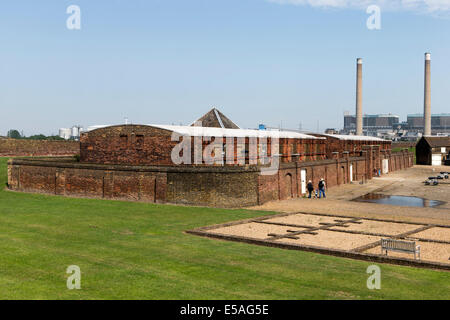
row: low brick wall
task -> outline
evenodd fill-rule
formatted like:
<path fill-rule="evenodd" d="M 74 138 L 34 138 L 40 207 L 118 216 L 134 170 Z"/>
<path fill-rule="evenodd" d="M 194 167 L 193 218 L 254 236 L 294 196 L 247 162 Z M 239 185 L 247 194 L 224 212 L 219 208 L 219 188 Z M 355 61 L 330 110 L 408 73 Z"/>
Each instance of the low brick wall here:
<path fill-rule="evenodd" d="M 310 162 L 306 163 L 293 163 L 281 164 L 280 169 L 275 175 L 266 176 L 262 175 L 258 175 L 258 203 L 261 204 L 270 201 L 300 197 L 307 191 L 302 189 L 302 171 L 304 171 L 306 184 L 310 179 L 317 190 L 318 184 L 322 177 L 326 182 L 327 188 L 335 187 L 355 181 L 370 180 L 382 170 L 382 160 L 387 159 L 389 163 L 388 171 L 391 172 L 406 169 L 413 166 L 414 155 L 406 150 L 398 153 L 381 153 L 377 149 L 364 152 L 362 157 L 338 156 L 334 159 Z"/>
<path fill-rule="evenodd" d="M 80 143 L 76 141 L 63 141 L 41 140 L 13 139 L 0 139 L 0 157 L 19 156 L 56 156 L 75 155 L 80 153 Z"/>
<path fill-rule="evenodd" d="M 210 168 L 214 170 L 199 172 L 197 170 L 184 172 L 167 172 L 167 202 L 180 204 L 210 206 L 221 207 L 241 207 L 258 205 L 258 193 L 257 184 L 259 173 L 256 169 L 232 170 L 218 170 Z"/>
<path fill-rule="evenodd" d="M 73 158 L 43 159 L 10 159 L 8 163 L 8 189 L 17 191 L 42 193 L 58 195 L 110 199 L 115 199 L 150 202 L 223 207 L 242 207 L 262 204 L 269 201 L 289 199 L 302 196 L 302 170 L 305 171 L 306 182 L 311 179 L 316 187 L 321 178 L 325 179 L 328 188 L 363 179 L 371 179 L 381 163 L 374 152 L 367 152 L 361 157 L 348 157 L 304 163 L 302 162 L 282 163 L 278 171 L 273 175 L 262 175 L 258 166 L 137 166 L 90 164 L 75 162 Z M 396 154 L 387 154 L 382 156 L 388 158 L 393 171 L 411 167 L 413 157 L 412 153 L 403 152 Z"/>
<path fill-rule="evenodd" d="M 259 170 L 255 167 L 190 167 L 134 166 L 84 164 L 61 159 L 53 160 L 25 159 L 10 159 L 8 165 L 8 189 L 17 191 L 43 193 L 58 195 L 96 198 L 130 200 L 135 201 L 197 205 L 223 207 L 236 207 L 258 205 L 256 183 Z"/>

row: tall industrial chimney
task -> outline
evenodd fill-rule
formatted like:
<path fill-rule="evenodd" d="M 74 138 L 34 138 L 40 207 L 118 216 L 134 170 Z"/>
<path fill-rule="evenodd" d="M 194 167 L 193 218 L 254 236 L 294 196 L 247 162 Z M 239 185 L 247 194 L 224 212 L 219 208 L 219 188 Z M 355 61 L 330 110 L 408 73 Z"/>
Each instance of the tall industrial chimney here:
<path fill-rule="evenodd" d="M 357 62 L 357 78 L 356 99 L 356 135 L 363 135 L 363 123 L 362 102 L 362 59 L 358 57 Z"/>
<path fill-rule="evenodd" d="M 424 136 L 431 136 L 431 54 L 429 53 L 425 53 L 425 74 L 424 97 Z"/>

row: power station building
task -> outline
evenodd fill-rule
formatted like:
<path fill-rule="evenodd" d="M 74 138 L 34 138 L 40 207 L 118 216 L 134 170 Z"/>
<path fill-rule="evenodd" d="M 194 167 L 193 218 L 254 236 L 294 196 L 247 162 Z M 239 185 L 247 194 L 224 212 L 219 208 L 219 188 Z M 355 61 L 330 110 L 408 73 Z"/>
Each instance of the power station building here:
<path fill-rule="evenodd" d="M 414 134 L 415 138 L 420 133 L 421 135 L 424 131 L 424 114 L 409 114 L 406 121 L 401 122 L 399 116 L 390 114 L 375 114 L 373 115 L 363 115 L 363 131 L 365 135 L 377 137 L 393 135 L 396 131 L 401 130 L 409 133 L 409 135 Z M 431 125 L 432 135 L 445 134 L 450 134 L 450 114 L 446 113 L 442 114 L 431 114 Z M 341 133 L 344 134 L 355 134 L 356 130 L 356 115 L 344 114 L 344 127 Z"/>
<path fill-rule="evenodd" d="M 445 113 L 443 114 L 431 114 L 431 129 L 433 135 L 439 134 L 443 134 L 447 133 L 450 134 L 450 113 Z M 423 114 L 411 114 L 407 116 L 407 121 L 404 125 L 404 128 L 410 131 L 415 132 L 423 132 L 424 124 L 424 118 Z"/>
<path fill-rule="evenodd" d="M 392 132 L 395 125 L 399 123 L 399 116 L 390 114 L 379 114 L 375 115 L 363 115 L 363 132 L 365 135 L 377 137 L 381 134 L 384 134 L 388 132 Z M 344 128 L 342 133 L 349 134 L 354 134 L 356 131 L 356 116 L 354 115 L 344 114 Z"/>

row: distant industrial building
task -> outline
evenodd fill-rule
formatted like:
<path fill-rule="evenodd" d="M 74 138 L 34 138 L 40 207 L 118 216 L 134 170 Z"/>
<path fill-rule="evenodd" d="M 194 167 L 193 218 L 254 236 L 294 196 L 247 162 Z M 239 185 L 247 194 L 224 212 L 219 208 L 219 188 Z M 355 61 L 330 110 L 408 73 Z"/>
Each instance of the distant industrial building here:
<path fill-rule="evenodd" d="M 435 114 L 431 116 L 431 129 L 433 135 L 442 134 L 450 134 L 450 113 L 446 113 L 444 114 Z M 407 116 L 407 122 L 402 124 L 404 129 L 414 132 L 418 132 L 422 133 L 424 126 L 424 119 L 423 114 L 411 114 Z"/>
<path fill-rule="evenodd" d="M 337 134 L 340 132 L 334 128 L 327 128 L 324 133 L 327 134 L 331 135 L 336 134 Z"/>
<path fill-rule="evenodd" d="M 363 131 L 364 135 L 378 137 L 385 136 L 393 135 L 394 125 L 399 123 L 399 116 L 390 114 L 379 114 L 375 115 L 363 115 Z M 340 133 L 347 134 L 354 134 L 356 131 L 356 116 L 354 115 L 344 114 L 344 130 Z"/>
<path fill-rule="evenodd" d="M 75 140 L 79 140 L 81 132 L 83 132 L 83 128 L 80 126 L 74 126 L 71 128 L 60 128 L 59 131 L 59 136 L 64 139 L 67 140 L 71 140 L 69 139 Z"/>
<path fill-rule="evenodd" d="M 415 141 L 422 136 L 424 129 L 424 118 L 423 114 L 408 114 L 406 122 L 400 122 L 399 116 L 390 114 L 380 114 L 376 115 L 364 115 L 363 120 L 363 129 L 364 135 L 370 136 L 381 137 L 386 139 L 399 140 L 408 140 Z M 435 114 L 431 116 L 431 125 L 432 135 L 443 136 L 450 135 L 450 113 L 444 114 Z M 354 134 L 356 131 L 356 117 L 347 113 L 344 116 L 344 127 L 341 133 L 344 134 Z"/>
<path fill-rule="evenodd" d="M 59 137 L 64 138 L 62 139 L 69 140 L 71 138 L 72 130 L 69 128 L 60 128 L 59 131 Z"/>
<path fill-rule="evenodd" d="M 365 181 L 379 175 L 411 167 L 413 163 L 413 154 L 405 150 L 398 152 L 392 151 L 392 142 L 372 137 L 327 135 L 317 136 L 290 131 L 241 129 L 217 110 L 213 109 L 197 121 L 195 126 L 184 126 L 153 124 L 147 125 L 123 124 L 105 127 L 101 126 L 81 134 L 79 146 L 80 158 L 70 160 L 14 159 L 9 162 L 8 186 L 11 190 L 98 198 L 223 207 L 255 206 L 271 201 L 301 197 L 307 193 L 307 181 L 311 180 L 316 186 L 322 177 L 329 187 L 360 181 Z"/>

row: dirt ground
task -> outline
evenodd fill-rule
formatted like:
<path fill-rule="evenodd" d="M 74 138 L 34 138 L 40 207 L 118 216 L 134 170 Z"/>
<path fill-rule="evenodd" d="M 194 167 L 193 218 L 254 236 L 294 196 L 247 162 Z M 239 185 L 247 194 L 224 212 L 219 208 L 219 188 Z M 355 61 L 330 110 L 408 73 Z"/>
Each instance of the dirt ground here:
<path fill-rule="evenodd" d="M 419 225 L 404 224 L 396 223 L 391 223 L 375 221 L 365 221 L 360 224 L 353 224 L 348 227 L 343 227 L 339 226 L 330 228 L 333 230 L 342 230 L 363 232 L 372 233 L 378 234 L 393 235 L 401 234 L 407 232 L 412 231 L 420 227 Z"/>
<path fill-rule="evenodd" d="M 256 239 L 267 239 L 269 234 L 287 234 L 288 230 L 299 231 L 307 230 L 304 228 L 296 228 L 272 225 L 253 223 L 248 223 L 246 224 L 242 224 L 210 230 L 211 233 L 230 235 L 239 236 L 247 236 Z"/>
<path fill-rule="evenodd" d="M 362 217 L 428 224 L 450 225 L 450 180 L 440 180 L 439 186 L 425 186 L 423 182 L 430 176 L 434 176 L 443 171 L 450 171 L 450 167 L 415 166 L 409 169 L 395 172 L 379 178 L 375 178 L 364 184 L 354 183 L 332 188 L 327 191 L 327 199 L 313 199 L 301 198 L 272 202 L 249 209 L 283 212 L 293 212 L 316 213 L 347 216 L 352 217 Z M 356 202 L 351 200 L 372 192 L 388 195 L 413 196 L 431 200 L 437 200 L 445 202 L 442 206 L 430 208 L 408 207 Z"/>
<path fill-rule="evenodd" d="M 319 230 L 316 235 L 305 234 L 300 236 L 298 240 L 285 238 L 275 241 L 286 243 L 314 246 L 321 247 L 338 250 L 344 250 L 348 251 L 358 247 L 370 244 L 380 240 L 379 237 L 357 234 L 351 234 L 336 232 L 325 230 Z"/>
<path fill-rule="evenodd" d="M 206 232 L 217 235 L 268 241 L 273 241 L 278 243 L 298 246 L 315 247 L 330 250 L 353 252 L 381 255 L 380 240 L 388 238 L 393 238 L 405 241 L 414 241 L 416 245 L 420 245 L 420 260 L 435 263 L 450 264 L 450 227 L 440 227 L 429 225 L 362 219 L 346 218 L 323 216 L 316 214 L 294 213 L 283 216 L 269 216 L 263 219 L 247 220 L 232 225 L 216 226 Z M 414 255 L 410 253 L 399 253 L 390 251 L 388 256 L 413 259 Z"/>

